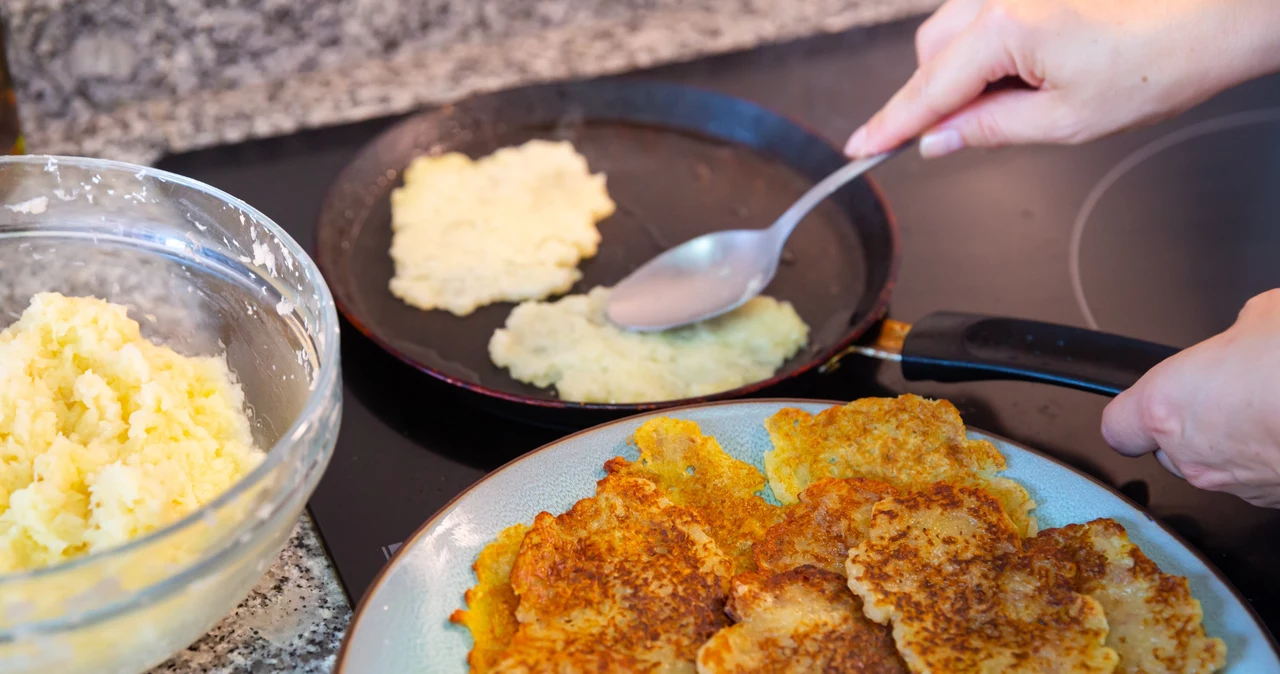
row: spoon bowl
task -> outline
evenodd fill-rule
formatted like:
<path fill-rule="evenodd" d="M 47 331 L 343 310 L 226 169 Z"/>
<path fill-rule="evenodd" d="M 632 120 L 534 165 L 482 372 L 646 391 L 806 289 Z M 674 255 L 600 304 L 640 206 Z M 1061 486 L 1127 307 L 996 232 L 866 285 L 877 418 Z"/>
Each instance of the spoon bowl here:
<path fill-rule="evenodd" d="M 660 331 L 704 320 L 736 309 L 754 297 L 772 281 L 778 267 L 779 255 L 775 252 L 782 244 L 772 229 L 757 230 L 730 230 L 703 235 L 666 251 L 643 265 L 612 290 L 606 310 L 607 317 L 614 323 L 639 332 Z"/>
<path fill-rule="evenodd" d="M 702 235 L 664 252 L 647 262 L 613 287 L 605 311 L 607 318 L 616 325 L 631 331 L 650 332 L 671 329 L 710 319 L 738 308 L 759 294 L 773 279 L 787 239 L 802 219 L 815 207 L 839 188 L 901 151 L 905 146 L 881 154 L 850 162 L 824 179 L 803 195 L 768 228 L 759 230 L 731 230 Z"/>

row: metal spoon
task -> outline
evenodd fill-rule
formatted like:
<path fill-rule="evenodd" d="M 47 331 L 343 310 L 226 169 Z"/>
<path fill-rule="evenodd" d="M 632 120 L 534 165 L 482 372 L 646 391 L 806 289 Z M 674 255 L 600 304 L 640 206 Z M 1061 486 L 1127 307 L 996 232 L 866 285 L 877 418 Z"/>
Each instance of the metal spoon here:
<path fill-rule="evenodd" d="M 786 241 L 799 223 L 812 209 L 845 184 L 905 149 L 905 144 L 893 150 L 848 163 L 811 188 L 767 229 L 722 231 L 700 236 L 664 252 L 634 271 L 612 289 L 605 311 L 609 320 L 622 328 L 644 332 L 664 330 L 698 322 L 726 313 L 742 305 L 760 293 L 773 279 Z"/>

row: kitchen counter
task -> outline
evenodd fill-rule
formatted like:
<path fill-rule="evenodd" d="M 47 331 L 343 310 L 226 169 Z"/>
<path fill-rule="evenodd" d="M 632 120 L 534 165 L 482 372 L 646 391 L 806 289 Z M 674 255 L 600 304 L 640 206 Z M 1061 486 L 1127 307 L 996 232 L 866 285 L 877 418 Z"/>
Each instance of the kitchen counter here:
<path fill-rule="evenodd" d="M 310 513 L 304 512 L 278 558 L 247 597 L 204 636 L 146 674 L 311 674 L 332 672 L 335 657 L 351 617 L 352 609 Z M 369 122 L 231 146 L 162 159 L 155 166 L 195 178 L 257 203 L 261 200 L 241 187 L 216 178 L 198 176 L 199 170 L 182 165 L 191 158 L 211 157 L 214 164 L 256 183 L 271 175 L 277 181 L 305 175 L 316 179 L 311 189 L 299 188 L 285 210 L 273 207 L 263 211 L 305 247 L 311 248 L 311 227 L 317 213 L 323 186 L 371 134 L 388 123 L 384 119 Z M 288 147 L 303 150 L 299 165 L 282 166 L 258 154 L 263 148 Z M 344 410 L 356 403 L 349 390 L 344 390 Z M 351 336 L 343 330 L 343 362 L 349 361 L 345 347 Z M 350 414 L 344 411 L 344 427 Z"/>
<path fill-rule="evenodd" d="M 304 514 L 277 561 L 240 605 L 201 639 L 153 670 L 148 674 L 226 674 L 245 672 L 316 674 L 329 672 L 351 615 L 351 611 L 309 515 Z"/>

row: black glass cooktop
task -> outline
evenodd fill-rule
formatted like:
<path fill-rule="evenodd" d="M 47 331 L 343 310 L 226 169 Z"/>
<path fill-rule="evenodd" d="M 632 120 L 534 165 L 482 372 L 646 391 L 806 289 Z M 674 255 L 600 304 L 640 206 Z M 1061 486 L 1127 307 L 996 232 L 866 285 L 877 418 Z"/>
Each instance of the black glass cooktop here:
<path fill-rule="evenodd" d="M 1280 78 L 1269 78 L 1226 93 L 1175 121 L 1082 147 L 969 152 L 931 163 L 905 155 L 874 172 L 901 224 L 904 260 L 892 307 L 893 317 L 910 322 L 935 309 L 974 311 L 1086 325 L 1185 347 L 1226 327 L 1247 296 L 1280 285 L 1280 190 Z M 356 602 L 397 544 L 458 492 L 507 460 L 560 436 L 558 431 L 524 426 L 474 409 L 437 383 L 409 370 L 344 328 L 345 413 L 336 453 L 309 506 L 350 597 Z M 1152 459 L 1123 459 L 1103 444 L 1098 429 L 1104 398 L 1024 383 L 907 384 L 893 367 L 860 362 L 816 384 L 809 396 L 843 399 L 908 391 L 954 400 L 969 424 L 1024 442 L 1089 472 L 1140 502 L 1206 553 L 1244 593 L 1274 630 L 1280 623 L 1280 577 L 1272 562 L 1280 556 L 1280 513 L 1256 508 L 1229 496 L 1198 491 L 1162 470 Z M 698 85 L 753 100 L 780 111 L 838 142 L 911 74 L 915 20 L 674 66 L 633 75 Z M 334 175 L 362 144 L 396 120 L 388 119 L 169 157 L 160 166 L 221 187 L 255 205 L 309 247 L 322 194 Z"/>

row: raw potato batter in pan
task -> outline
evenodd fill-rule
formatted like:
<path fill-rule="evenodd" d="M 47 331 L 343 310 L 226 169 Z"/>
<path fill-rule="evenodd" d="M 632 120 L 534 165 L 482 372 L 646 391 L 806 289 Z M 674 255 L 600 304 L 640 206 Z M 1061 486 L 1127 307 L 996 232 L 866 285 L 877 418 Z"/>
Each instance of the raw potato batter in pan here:
<path fill-rule="evenodd" d="M 588 295 L 572 295 L 555 302 L 527 302 L 514 309 L 502 329 L 496 330 L 489 343 L 490 358 L 497 366 L 507 368 L 515 379 L 543 387 L 555 385 L 560 399 L 581 402 L 628 403 L 665 401 L 718 393 L 769 378 L 807 343 L 808 327 L 789 303 L 762 296 L 725 315 L 687 327 L 658 333 L 630 333 L 613 326 L 603 314 L 609 290 L 595 287 Z"/>
<path fill-rule="evenodd" d="M 578 262 L 595 255 L 601 237 L 595 224 L 613 213 L 616 207 L 606 191 L 604 174 L 591 175 L 586 161 L 568 142 L 532 140 L 518 147 L 504 148 L 476 161 L 460 153 L 418 158 L 404 172 L 405 184 L 391 194 L 393 236 L 390 252 L 396 269 L 389 288 L 395 297 L 423 310 L 442 309 L 464 317 L 479 307 L 497 302 L 539 299 L 565 292 L 581 277 Z"/>

